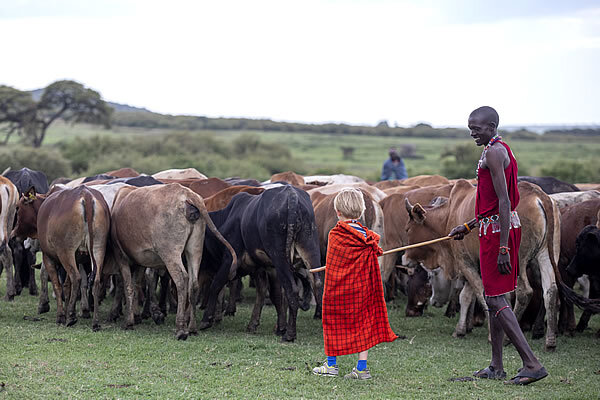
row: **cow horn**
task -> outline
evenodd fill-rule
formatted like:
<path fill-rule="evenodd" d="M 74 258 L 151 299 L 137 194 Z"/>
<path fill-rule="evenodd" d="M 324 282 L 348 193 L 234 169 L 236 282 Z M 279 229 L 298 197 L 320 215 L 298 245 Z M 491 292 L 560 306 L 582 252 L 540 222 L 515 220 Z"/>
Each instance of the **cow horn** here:
<path fill-rule="evenodd" d="M 408 198 L 405 198 L 405 204 L 407 212 L 411 215 L 413 207 Z"/>

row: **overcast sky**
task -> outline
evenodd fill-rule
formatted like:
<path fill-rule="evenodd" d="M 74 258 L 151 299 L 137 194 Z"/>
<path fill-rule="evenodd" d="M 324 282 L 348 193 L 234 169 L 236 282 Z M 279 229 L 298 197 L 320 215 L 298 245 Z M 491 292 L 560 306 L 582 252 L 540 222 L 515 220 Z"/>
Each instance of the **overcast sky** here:
<path fill-rule="evenodd" d="M 0 83 L 24 90 L 38 89 L 60 79 L 73 79 L 100 92 L 104 99 L 150 109 L 160 113 L 257 118 L 309 122 L 339 122 L 373 125 L 382 120 L 405 127 L 422 121 L 438 126 L 464 126 L 470 110 L 486 104 L 499 110 L 501 125 L 562 124 L 600 124 L 600 1 L 570 0 L 412 0 L 400 1 L 366 0 L 293 1 L 277 0 L 203 1 L 161 0 L 0 0 L 0 36 L 2 40 Z"/>

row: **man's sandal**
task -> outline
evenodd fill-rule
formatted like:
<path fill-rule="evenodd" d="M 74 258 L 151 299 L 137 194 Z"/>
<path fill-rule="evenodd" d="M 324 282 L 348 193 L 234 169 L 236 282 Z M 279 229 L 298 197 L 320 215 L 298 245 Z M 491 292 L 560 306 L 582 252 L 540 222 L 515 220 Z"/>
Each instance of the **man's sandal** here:
<path fill-rule="evenodd" d="M 516 376 L 509 380 L 504 382 L 505 384 L 514 385 L 527 385 L 534 382 L 538 381 L 546 377 L 548 374 L 544 367 L 536 371 L 529 371 L 522 369 L 519 372 Z"/>
<path fill-rule="evenodd" d="M 487 379 L 495 379 L 499 380 L 507 378 L 506 377 L 506 372 L 502 370 L 500 371 L 496 370 L 493 366 L 489 366 L 485 368 L 475 372 L 473 374 L 476 378 Z"/>

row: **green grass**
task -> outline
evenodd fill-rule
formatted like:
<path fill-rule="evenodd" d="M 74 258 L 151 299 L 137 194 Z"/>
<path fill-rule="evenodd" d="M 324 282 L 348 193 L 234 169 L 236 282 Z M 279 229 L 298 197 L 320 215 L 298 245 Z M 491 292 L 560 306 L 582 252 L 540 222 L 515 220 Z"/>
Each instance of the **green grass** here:
<path fill-rule="evenodd" d="M 118 324 L 104 323 L 101 332 L 91 332 L 91 320 L 81 319 L 71 328 L 55 325 L 55 301 L 51 299 L 51 311 L 39 317 L 39 321 L 25 320 L 23 316 L 36 317 L 37 299 L 24 293 L 12 302 L 0 301 L 0 399 L 71 398 L 240 398 L 291 399 L 310 398 L 510 399 L 598 398 L 600 391 L 600 341 L 593 335 L 600 327 L 600 317 L 591 318 L 591 328 L 573 338 L 559 337 L 556 353 L 543 352 L 543 340 L 530 341 L 535 352 L 551 374 L 543 381 L 527 387 L 509 387 L 498 381 L 449 382 L 450 378 L 470 375 L 474 370 L 488 365 L 490 354 L 486 328 L 477 328 L 464 339 L 451 338 L 456 320 L 443 317 L 443 310 L 430 307 L 422 318 L 404 318 L 404 298 L 388 306 L 391 325 L 395 332 L 406 338 L 376 346 L 369 354 L 369 367 L 375 377 L 370 381 L 351 381 L 313 376 L 307 368 L 318 365 L 324 359 L 321 323 L 312 318 L 313 310 L 299 313 L 297 342 L 283 345 L 272 332 L 276 317 L 272 306 L 265 307 L 258 332 L 252 335 L 245 332 L 254 296 L 253 289 L 245 288 L 243 301 L 235 317 L 228 317 L 220 324 L 184 341 L 174 339 L 174 315 L 169 315 L 165 325 L 157 326 L 147 319 L 133 331 L 123 331 Z M 521 364 L 515 349 L 507 346 L 504 357 L 506 369 L 511 376 Z M 356 361 L 356 356 L 343 356 L 338 359 L 341 374 L 348 373 Z M 110 304 L 102 304 L 100 317 L 106 319 Z M 0 297 L 5 295 L 5 278 L 0 282 Z"/>
<path fill-rule="evenodd" d="M 280 143 L 290 148 L 293 157 L 303 162 L 306 174 L 318 174 L 341 173 L 356 175 L 371 180 L 378 180 L 383 162 L 386 158 L 389 147 L 410 144 L 416 146 L 416 152 L 423 159 L 404 159 L 409 176 L 424 174 L 442 174 L 442 165 L 440 155 L 447 149 L 465 143 L 474 143 L 468 136 L 463 139 L 372 137 L 353 135 L 340 135 L 307 133 L 251 132 L 259 135 L 264 142 Z M 542 168 L 550 166 L 555 163 L 570 160 L 582 162 L 595 160 L 600 151 L 600 141 L 577 139 L 566 141 L 557 141 L 545 140 L 535 141 L 513 140 L 509 142 L 518 160 L 522 174 L 539 175 Z M 172 131 L 158 129 L 154 130 L 119 127 L 108 130 L 96 126 L 82 125 L 68 125 L 58 122 L 50 127 L 44 145 L 52 145 L 65 140 L 70 140 L 75 137 L 90 137 L 96 135 L 104 135 L 138 137 L 145 135 L 161 135 Z M 227 142 L 249 131 L 211 131 L 215 136 Z M 342 157 L 342 146 L 355 148 L 353 158 L 348 160 Z"/>

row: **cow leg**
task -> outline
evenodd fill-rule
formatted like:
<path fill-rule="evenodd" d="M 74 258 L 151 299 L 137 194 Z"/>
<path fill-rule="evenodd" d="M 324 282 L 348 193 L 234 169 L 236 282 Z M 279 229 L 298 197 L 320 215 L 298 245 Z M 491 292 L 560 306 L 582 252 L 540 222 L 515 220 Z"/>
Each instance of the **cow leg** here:
<path fill-rule="evenodd" d="M 132 279 L 134 286 L 134 297 L 133 301 L 134 309 L 134 324 L 142 324 L 142 314 L 140 306 L 144 303 L 145 297 L 145 273 L 147 268 L 137 266 L 132 272 Z"/>
<path fill-rule="evenodd" d="M 596 277 L 590 278 L 589 299 L 596 299 L 600 297 L 600 283 Z M 588 311 L 583 311 L 576 328 L 577 332 L 583 332 L 588 326 L 592 313 Z"/>
<path fill-rule="evenodd" d="M 545 343 L 545 349 L 548 351 L 554 351 L 556 347 L 557 317 L 558 313 L 558 290 L 555 279 L 556 279 L 552 266 L 547 249 L 542 249 L 537 258 L 540 268 L 544 301 L 547 317 L 547 327 Z"/>
<path fill-rule="evenodd" d="M 273 254 L 269 254 L 272 261 L 275 266 L 277 273 L 277 277 L 284 291 L 286 299 L 288 303 L 288 318 L 286 328 L 286 332 L 282 337 L 282 341 L 287 342 L 293 342 L 296 338 L 296 322 L 299 305 L 299 291 L 294 279 L 292 272 L 292 267 L 287 256 L 282 252 L 274 252 Z"/>
<path fill-rule="evenodd" d="M 102 281 L 103 275 L 106 247 L 106 243 L 98 243 L 93 250 L 94 255 L 94 259 L 96 262 L 96 274 L 94 278 L 92 290 L 92 294 L 94 307 L 93 311 L 92 330 L 95 331 L 100 330 L 99 317 L 98 317 L 102 285 Z"/>
<path fill-rule="evenodd" d="M 163 317 L 161 323 L 164 322 L 164 319 L 167 315 L 167 305 L 169 294 L 170 288 L 170 284 L 171 280 L 169 274 L 165 271 L 160 271 L 163 273 L 159 274 L 160 284 L 160 289 L 159 302 L 158 306 L 161 313 Z M 155 319 L 155 323 L 159 323 L 156 321 Z"/>
<path fill-rule="evenodd" d="M 234 316 L 236 312 L 237 299 L 241 290 L 242 282 L 240 276 L 238 276 L 228 284 L 229 288 L 229 297 L 227 305 L 225 312 L 225 315 L 230 316 Z"/>
<path fill-rule="evenodd" d="M 68 252 L 57 255 L 67 274 L 67 279 L 65 282 L 65 289 L 68 297 L 66 300 L 67 304 L 67 308 L 66 317 L 67 315 L 66 325 L 71 326 L 77 322 L 76 309 L 76 303 L 81 284 L 81 278 L 75 258 L 74 253 Z"/>
<path fill-rule="evenodd" d="M 90 318 L 90 311 L 89 294 L 88 296 L 89 291 L 89 287 L 88 283 L 87 274 L 83 266 L 84 265 L 79 264 L 79 273 L 81 277 L 80 293 L 81 299 L 81 317 L 86 319 Z"/>
<path fill-rule="evenodd" d="M 151 315 L 150 309 L 151 307 L 151 300 L 155 291 L 156 285 L 156 271 L 153 269 L 147 268 L 145 272 L 145 299 L 143 307 L 142 315 L 142 319 L 148 319 Z"/>
<path fill-rule="evenodd" d="M 185 313 L 189 316 L 189 321 L 187 329 L 190 335 L 198 335 L 198 330 L 195 312 L 200 295 L 199 278 L 199 273 L 203 252 L 203 246 L 205 234 L 205 224 L 195 226 L 189 238 L 185 250 L 185 255 L 187 263 L 188 282 L 188 308 Z M 220 315 L 220 320 L 222 320 L 222 305 Z M 221 305 L 224 303 L 221 300 Z"/>
<path fill-rule="evenodd" d="M 59 282 L 58 275 L 55 262 L 45 255 L 43 253 L 43 264 L 45 267 L 52 284 L 57 303 L 57 309 L 56 324 L 64 324 L 66 320 L 65 315 L 63 300 L 63 289 L 61 283 Z"/>
<path fill-rule="evenodd" d="M 277 336 L 281 336 L 285 335 L 286 331 L 286 322 L 287 316 L 286 314 L 287 306 L 285 298 L 282 292 L 282 289 L 275 270 L 268 271 L 269 295 L 270 299 L 276 310 L 277 318 L 277 322 L 275 327 L 274 332 Z"/>
<path fill-rule="evenodd" d="M 13 257 L 11 249 L 7 245 L 1 256 L 1 262 L 5 267 L 7 278 L 7 291 L 5 297 L 6 301 L 12 301 L 17 293 L 15 287 L 15 280 L 16 276 L 13 278 Z"/>
<path fill-rule="evenodd" d="M 49 276 L 44 262 L 42 261 L 40 271 L 40 282 L 41 290 L 38 305 L 38 314 L 42 314 L 48 312 L 50 309 L 49 305 L 48 282 Z"/>
<path fill-rule="evenodd" d="M 38 292 L 37 285 L 35 277 L 35 271 L 33 267 L 35 263 L 36 258 L 36 254 L 31 247 L 28 249 L 26 249 L 26 264 L 28 268 L 29 274 L 28 284 L 29 294 L 33 296 L 37 296 Z"/>
<path fill-rule="evenodd" d="M 126 312 L 127 312 L 123 329 L 133 329 L 135 321 L 134 316 L 134 297 L 135 291 L 133 286 L 131 270 L 137 266 L 129 265 L 119 253 L 115 258 L 117 259 L 117 263 L 121 272 L 123 282 L 125 299 L 126 299 Z M 117 296 L 115 294 L 115 302 Z M 114 316 L 112 312 L 110 316 Z"/>
<path fill-rule="evenodd" d="M 189 334 L 187 323 L 189 322 L 188 313 L 186 316 L 186 310 L 188 306 L 189 297 L 188 293 L 189 281 L 190 278 L 182 262 L 181 257 L 177 251 L 174 252 L 178 255 L 163 258 L 168 271 L 176 287 L 177 293 L 177 299 L 176 330 L 176 338 L 179 340 L 186 340 Z"/>
<path fill-rule="evenodd" d="M 545 322 L 546 310 L 544 305 L 542 304 L 539 309 L 537 314 L 536 319 L 532 328 L 532 339 L 539 339 L 544 337 L 545 331 Z"/>
<path fill-rule="evenodd" d="M 247 326 L 247 332 L 251 333 L 255 333 L 260 323 L 261 314 L 265 299 L 267 290 L 267 274 L 264 268 L 259 268 L 252 276 L 254 280 L 256 290 L 256 294 L 255 303 L 252 312 L 251 318 Z"/>
<path fill-rule="evenodd" d="M 114 297 L 113 302 L 108 318 L 108 322 L 114 322 L 118 320 L 119 316 L 123 314 L 122 309 L 123 298 L 125 294 L 125 292 L 123 280 L 120 274 L 116 274 L 118 275 L 114 275 Z"/>
<path fill-rule="evenodd" d="M 213 325 L 215 312 L 219 294 L 226 284 L 228 280 L 229 272 L 231 264 L 231 256 L 229 252 L 224 253 L 224 254 L 219 267 L 210 285 L 207 297 L 208 299 L 206 308 L 204 312 L 203 317 L 199 325 L 199 330 L 207 329 Z M 238 253 L 238 260 L 240 256 Z"/>
<path fill-rule="evenodd" d="M 460 307 L 459 320 L 452 336 L 456 338 L 460 338 L 465 336 L 467 331 L 467 320 L 470 308 L 473 301 L 473 290 L 471 285 L 467 282 L 463 287 L 459 297 Z"/>

